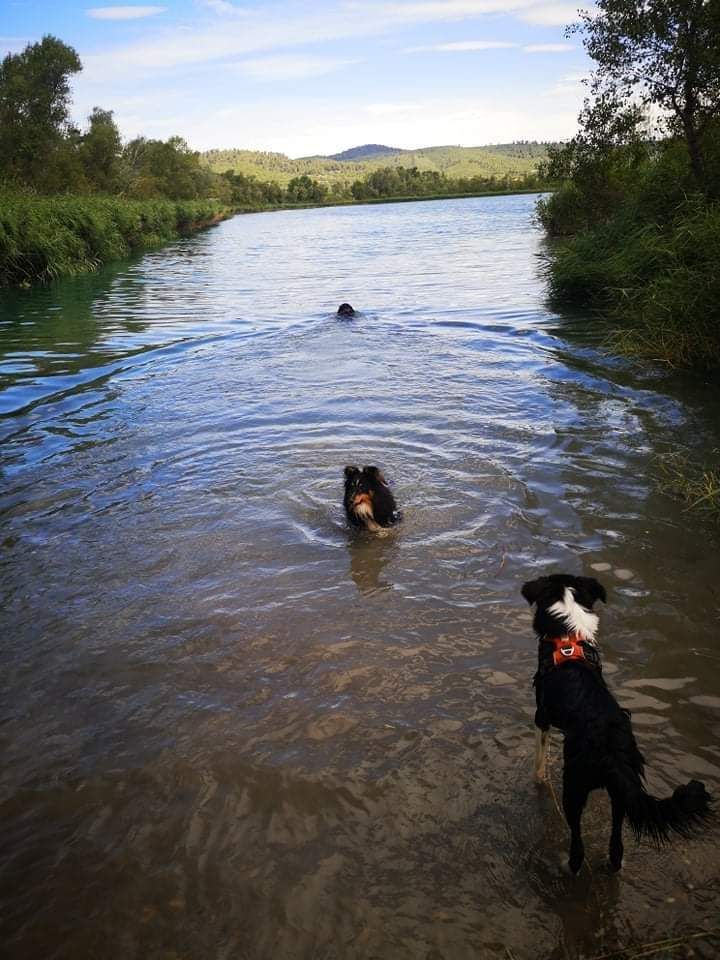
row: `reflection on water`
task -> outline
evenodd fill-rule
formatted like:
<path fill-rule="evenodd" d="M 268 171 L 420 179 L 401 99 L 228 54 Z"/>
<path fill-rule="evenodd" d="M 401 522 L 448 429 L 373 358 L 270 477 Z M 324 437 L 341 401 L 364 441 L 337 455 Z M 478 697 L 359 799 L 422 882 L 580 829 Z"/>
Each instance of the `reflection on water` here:
<path fill-rule="evenodd" d="M 718 445 L 717 391 L 697 379 L 668 383 L 602 356 L 595 331 L 578 317 L 564 324 L 544 308 L 530 196 L 264 214 L 245 217 L 98 275 L 0 297 L 2 658 L 0 809 L 2 927 L 9 955 L 17 958 L 399 957 L 587 957 L 704 928 L 714 922 L 718 892 L 717 836 L 660 851 L 630 845 L 620 879 L 603 869 L 609 825 L 606 799 L 594 795 L 584 821 L 589 866 L 572 882 L 560 870 L 567 835 L 553 794 L 531 785 L 534 643 L 519 584 L 541 571 L 563 569 L 599 575 L 610 593 L 600 626 L 606 673 L 633 719 L 657 793 L 696 776 L 720 792 L 720 653 L 717 648 L 717 532 L 655 490 L 654 459 L 679 439 L 698 450 Z M 383 539 L 347 531 L 342 507 L 342 467 L 356 461 L 380 464 L 392 482 L 405 521 Z M 350 323 L 332 316 L 344 299 L 363 312 Z M 696 955 L 710 957 L 717 946 L 697 940 Z M 550 766 L 559 792 L 559 741 Z"/>

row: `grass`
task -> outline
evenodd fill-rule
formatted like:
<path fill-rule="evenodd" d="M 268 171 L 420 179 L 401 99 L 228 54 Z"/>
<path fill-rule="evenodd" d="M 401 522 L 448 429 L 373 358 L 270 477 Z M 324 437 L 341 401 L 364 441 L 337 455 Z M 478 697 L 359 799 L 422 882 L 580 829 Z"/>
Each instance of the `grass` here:
<path fill-rule="evenodd" d="M 715 450 L 712 455 L 718 460 L 718 464 L 695 465 L 682 453 L 674 453 L 661 458 L 659 462 L 660 476 L 660 486 L 663 491 L 679 498 L 686 503 L 687 509 L 703 513 L 720 523 L 720 450 Z"/>
<path fill-rule="evenodd" d="M 667 960 L 691 956 L 692 945 L 700 941 L 709 940 L 714 942 L 720 935 L 720 930 L 715 929 L 704 931 L 698 931 L 679 936 L 634 946 L 611 952 L 593 956 L 590 960 L 638 960 L 645 957 L 663 958 Z M 678 949 L 682 949 L 682 954 L 676 953 Z"/>
<path fill-rule="evenodd" d="M 185 201 L 162 200 L 136 201 L 107 197 L 85 196 L 36 197 L 25 195 L 0 194 L 0 287 L 26 285 L 33 281 L 50 281 L 58 277 L 92 271 L 104 262 L 125 257 L 139 248 L 160 244 L 230 213 L 215 200 Z"/>
<path fill-rule="evenodd" d="M 557 242 L 548 257 L 546 265 L 551 300 L 557 303 L 585 303 L 597 308 L 613 322 L 610 345 L 619 353 L 676 367 L 720 368 L 720 260 L 720 205 L 687 203 L 663 224 L 652 222 L 639 225 L 628 216 L 619 215 L 609 222 Z"/>

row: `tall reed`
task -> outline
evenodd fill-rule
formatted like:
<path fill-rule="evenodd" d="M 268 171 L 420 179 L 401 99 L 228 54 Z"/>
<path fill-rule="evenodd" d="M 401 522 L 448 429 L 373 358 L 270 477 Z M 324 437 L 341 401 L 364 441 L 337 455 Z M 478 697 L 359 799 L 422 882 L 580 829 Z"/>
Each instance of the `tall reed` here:
<path fill-rule="evenodd" d="M 50 281 L 58 277 L 94 270 L 99 264 L 124 257 L 140 248 L 159 244 L 230 212 L 219 202 L 212 200 L 184 201 L 160 200 L 136 201 L 113 197 L 87 196 L 40 197 L 0 193 L 0 286 L 23 285 L 35 281 Z"/>

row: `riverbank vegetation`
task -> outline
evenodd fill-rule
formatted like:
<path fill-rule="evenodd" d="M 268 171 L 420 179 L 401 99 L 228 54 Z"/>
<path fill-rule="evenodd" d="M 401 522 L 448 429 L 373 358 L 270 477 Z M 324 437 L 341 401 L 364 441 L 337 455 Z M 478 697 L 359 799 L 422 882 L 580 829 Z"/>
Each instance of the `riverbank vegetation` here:
<path fill-rule="evenodd" d="M 95 107 L 83 132 L 69 121 L 70 78 L 82 69 L 76 51 L 52 36 L 45 36 L 41 42 L 29 45 L 20 53 L 6 56 L 0 65 L 0 285 L 22 284 L 95 269 L 100 263 L 125 256 L 142 247 L 161 243 L 228 215 L 232 208 L 217 187 L 224 185 L 177 136 L 164 142 L 140 137 L 123 144 L 111 111 Z"/>
<path fill-rule="evenodd" d="M 576 137 L 563 147 L 550 148 L 544 176 L 560 182 L 560 189 L 539 204 L 539 217 L 553 240 L 547 262 L 551 296 L 556 302 L 591 305 L 612 322 L 611 344 L 623 353 L 673 366 L 720 368 L 720 54 L 720 4 L 715 0 L 665 0 L 657 5 L 626 0 L 598 0 L 596 15 L 583 17 L 580 27 L 587 51 L 597 64 Z"/>
<path fill-rule="evenodd" d="M 720 450 L 713 450 L 714 463 L 697 464 L 681 453 L 668 455 L 660 460 L 660 487 L 667 493 L 680 498 L 687 504 L 687 508 L 704 514 L 720 523 Z"/>
<path fill-rule="evenodd" d="M 140 248 L 159 244 L 216 221 L 224 215 L 223 207 L 213 200 L 195 200 L 185 201 L 161 199 L 141 201 L 104 197 L 72 197 L 4 196 L 0 194 L 0 286 L 23 285 L 35 280 L 48 281 L 60 276 L 92 271 L 104 262 L 126 257 Z"/>

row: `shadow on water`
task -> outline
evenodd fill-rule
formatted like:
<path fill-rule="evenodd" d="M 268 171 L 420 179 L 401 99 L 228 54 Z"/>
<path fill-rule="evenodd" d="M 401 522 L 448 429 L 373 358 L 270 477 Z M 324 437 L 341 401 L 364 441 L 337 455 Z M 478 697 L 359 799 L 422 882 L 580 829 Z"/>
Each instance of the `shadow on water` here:
<path fill-rule="evenodd" d="M 398 531 L 394 530 L 385 537 L 360 534 L 353 535 L 347 544 L 350 561 L 350 575 L 360 593 L 370 596 L 379 590 L 392 590 L 392 582 L 382 578 L 383 571 L 392 562 L 398 559 L 400 549 L 395 539 L 400 535 Z"/>

